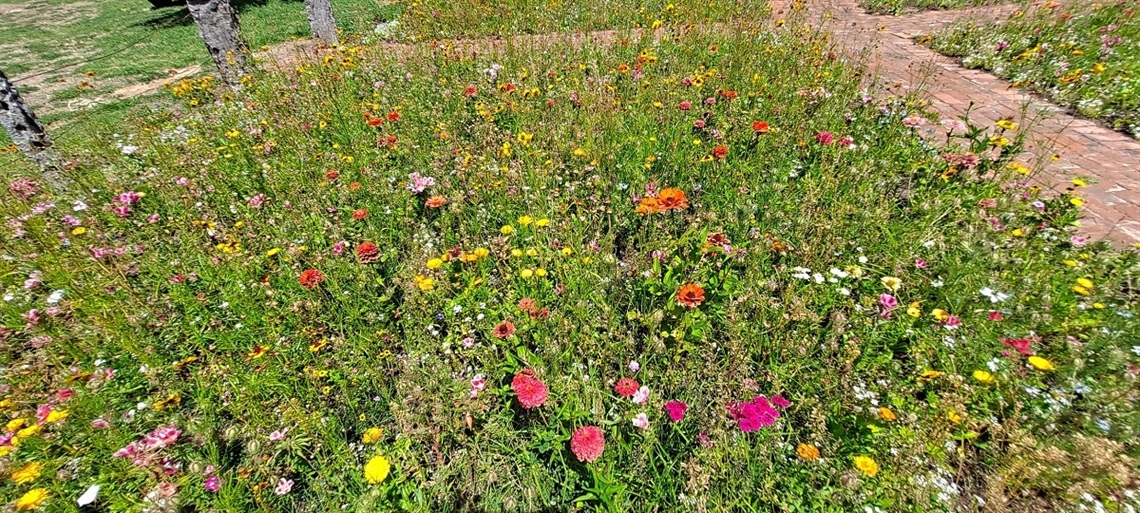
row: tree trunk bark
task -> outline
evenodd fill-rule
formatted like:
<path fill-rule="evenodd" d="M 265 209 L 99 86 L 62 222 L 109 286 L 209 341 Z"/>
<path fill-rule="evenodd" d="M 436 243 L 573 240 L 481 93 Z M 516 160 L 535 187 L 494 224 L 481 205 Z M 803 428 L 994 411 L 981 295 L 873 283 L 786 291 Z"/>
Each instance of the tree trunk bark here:
<path fill-rule="evenodd" d="M 215 63 L 223 80 L 234 90 L 241 90 L 241 78 L 248 74 L 248 48 L 241 36 L 239 21 L 235 11 L 228 0 L 186 0 L 189 10 L 199 30 L 200 35 Z"/>
<path fill-rule="evenodd" d="M 40 166 L 49 182 L 60 188 L 66 188 L 66 181 L 56 173 L 57 156 L 53 148 L 52 140 L 29 106 L 23 101 L 14 85 L 8 79 L 4 73 L 0 70 L 0 122 L 5 128 L 16 147 Z"/>
<path fill-rule="evenodd" d="M 306 11 L 310 24 L 311 30 L 314 36 L 328 44 L 338 44 L 337 28 L 330 0 L 304 0 Z"/>

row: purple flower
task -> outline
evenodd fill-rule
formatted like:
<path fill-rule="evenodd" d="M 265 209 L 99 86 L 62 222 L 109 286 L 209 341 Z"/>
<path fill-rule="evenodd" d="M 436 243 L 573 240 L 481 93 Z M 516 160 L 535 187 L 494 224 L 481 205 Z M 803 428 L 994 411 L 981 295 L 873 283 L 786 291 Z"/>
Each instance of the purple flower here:
<path fill-rule="evenodd" d="M 218 492 L 221 488 L 223 482 L 219 476 L 215 475 L 210 475 L 206 480 L 204 485 L 205 489 L 211 492 Z"/>
<path fill-rule="evenodd" d="M 665 407 L 667 414 L 674 422 L 678 422 L 684 419 L 688 406 L 686 403 L 678 401 L 670 401 L 666 403 Z"/>

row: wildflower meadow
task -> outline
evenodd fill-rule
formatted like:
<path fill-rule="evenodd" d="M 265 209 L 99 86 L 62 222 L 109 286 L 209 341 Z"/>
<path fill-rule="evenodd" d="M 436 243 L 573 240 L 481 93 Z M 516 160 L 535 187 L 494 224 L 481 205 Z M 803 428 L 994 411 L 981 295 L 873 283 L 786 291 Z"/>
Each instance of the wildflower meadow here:
<path fill-rule="evenodd" d="M 1091 240 L 1079 229 L 1086 183 L 1079 179 L 1056 192 L 1037 185 L 1038 163 L 1021 158 L 1028 128 L 1020 118 L 979 125 L 969 117 L 938 119 L 919 95 L 882 96 L 868 67 L 841 54 L 800 8 L 776 15 L 764 2 L 552 2 L 511 2 L 510 18 L 483 1 L 476 10 L 430 0 L 408 5 L 399 36 L 354 35 L 281 68 L 258 71 L 235 93 L 207 76 L 171 83 L 160 102 L 65 148 L 67 189 L 54 187 L 14 151 L 5 152 L 0 253 L 0 493 L 7 511 L 1075 511 L 1094 502 L 1115 512 L 1137 509 L 1137 397 L 1140 363 L 1135 250 Z"/>

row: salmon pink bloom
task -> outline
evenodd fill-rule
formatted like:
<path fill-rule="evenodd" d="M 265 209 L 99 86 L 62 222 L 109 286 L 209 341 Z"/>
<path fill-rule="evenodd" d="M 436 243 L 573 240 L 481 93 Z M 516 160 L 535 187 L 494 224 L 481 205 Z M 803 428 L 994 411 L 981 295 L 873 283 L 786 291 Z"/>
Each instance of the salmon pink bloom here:
<path fill-rule="evenodd" d="M 639 385 L 636 381 L 630 378 L 621 378 L 615 386 L 615 390 L 621 397 L 631 397 L 637 392 Z"/>
<path fill-rule="evenodd" d="M 542 405 L 548 399 L 548 391 L 546 386 L 542 381 L 535 377 L 535 371 L 527 369 L 516 374 L 512 381 L 511 388 L 517 395 L 520 405 L 525 409 L 531 409 Z"/>
<path fill-rule="evenodd" d="M 604 434 L 600 428 L 593 426 L 583 426 L 574 431 L 570 443 L 571 449 L 579 461 L 584 462 L 592 462 L 597 460 L 602 455 L 605 445 Z"/>

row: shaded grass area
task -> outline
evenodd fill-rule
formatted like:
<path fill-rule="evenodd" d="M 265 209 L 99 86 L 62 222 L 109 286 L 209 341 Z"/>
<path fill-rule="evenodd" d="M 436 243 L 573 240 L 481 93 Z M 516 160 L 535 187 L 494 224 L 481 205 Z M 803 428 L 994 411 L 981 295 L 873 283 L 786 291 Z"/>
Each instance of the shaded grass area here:
<path fill-rule="evenodd" d="M 1005 3 L 1010 0 L 859 0 L 860 5 L 872 13 L 897 15 L 909 12 L 928 10 L 946 10 L 985 5 Z"/>

